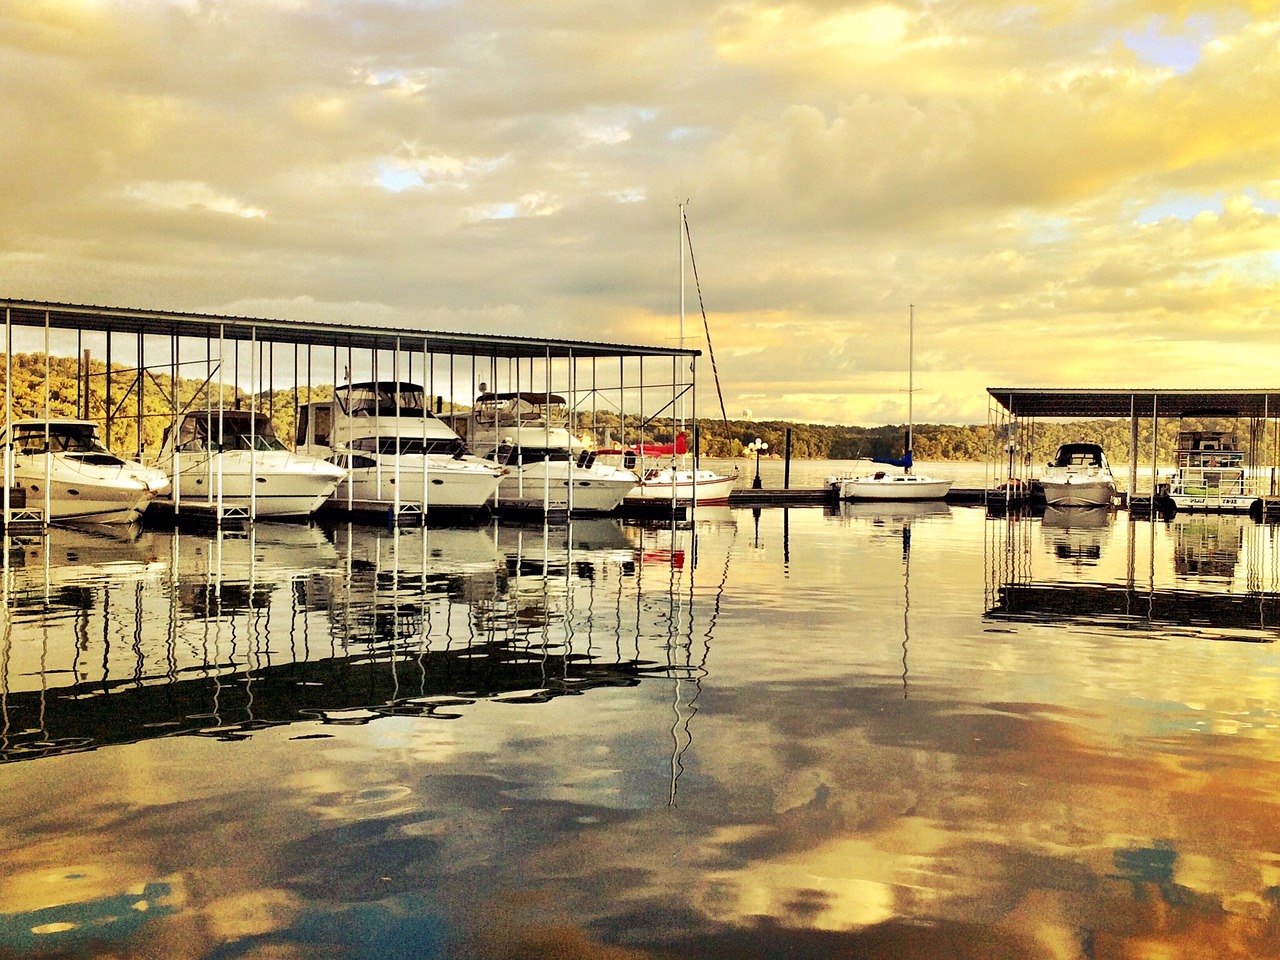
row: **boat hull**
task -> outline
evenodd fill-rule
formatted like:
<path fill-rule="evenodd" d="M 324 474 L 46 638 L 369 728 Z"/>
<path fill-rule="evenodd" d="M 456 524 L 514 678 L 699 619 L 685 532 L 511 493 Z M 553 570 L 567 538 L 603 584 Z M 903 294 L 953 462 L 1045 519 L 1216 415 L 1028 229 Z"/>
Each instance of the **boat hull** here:
<path fill-rule="evenodd" d="M 1207 512 L 1248 513 L 1260 502 L 1258 497 L 1246 495 L 1225 495 L 1221 496 L 1174 494 L 1169 497 L 1178 512 Z"/>
<path fill-rule="evenodd" d="M 671 501 L 701 505 L 727 504 L 737 481 L 737 477 L 728 477 L 706 470 L 695 471 L 662 469 L 648 473 L 627 497 L 628 501 L 651 503 L 657 501 Z"/>
<path fill-rule="evenodd" d="M 344 471 L 322 460 L 281 451 L 228 452 L 182 464 L 177 486 L 180 506 L 182 501 L 194 503 L 220 503 L 225 507 L 250 510 L 257 517 L 298 517 L 310 515 L 331 497 L 345 475 Z"/>
<path fill-rule="evenodd" d="M 1050 506 L 1073 507 L 1093 507 L 1110 505 L 1115 495 L 1115 486 L 1111 480 L 1071 477 L 1060 480 L 1042 478 L 1040 482 L 1044 493 L 1046 504 Z"/>
<path fill-rule="evenodd" d="M 162 473 L 129 460 L 121 467 L 98 466 L 71 461 L 55 454 L 50 465 L 46 455 L 15 457 L 13 476 L 15 485 L 24 487 L 27 507 L 45 509 L 47 484 L 48 520 L 129 524 L 140 520 L 152 500 L 168 490 L 169 483 Z"/>
<path fill-rule="evenodd" d="M 479 510 L 492 500 L 497 492 L 502 475 L 501 468 L 479 460 L 459 461 L 446 457 L 430 458 L 426 466 L 426 481 L 424 485 L 423 457 L 406 456 L 401 459 L 398 471 L 394 462 L 384 462 L 381 467 L 355 467 L 350 470 L 347 478 L 338 484 L 331 502 L 341 505 L 349 496 L 356 500 L 393 500 L 398 489 L 401 502 L 423 504 L 425 510 Z"/>
<path fill-rule="evenodd" d="M 571 461 L 543 461 L 524 465 L 504 478 L 498 487 L 499 500 L 531 501 L 547 510 L 569 510 L 575 513 L 609 513 L 617 509 L 637 484 L 638 478 L 628 471 L 601 466 L 581 467 Z"/>
<path fill-rule="evenodd" d="M 939 479 L 914 475 L 875 475 L 866 477 L 847 478 L 835 481 L 838 486 L 838 495 L 841 500 L 940 500 L 945 498 L 954 481 L 950 479 Z"/>

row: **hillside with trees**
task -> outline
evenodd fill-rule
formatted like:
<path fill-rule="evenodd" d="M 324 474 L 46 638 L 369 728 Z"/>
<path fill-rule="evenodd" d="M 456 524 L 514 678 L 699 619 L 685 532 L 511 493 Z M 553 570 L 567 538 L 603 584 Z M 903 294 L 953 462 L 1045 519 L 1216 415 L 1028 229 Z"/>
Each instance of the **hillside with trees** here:
<path fill-rule="evenodd" d="M 153 458 L 176 411 L 218 407 L 247 408 L 253 401 L 247 392 L 193 378 L 177 378 L 176 386 L 169 374 L 114 364 L 109 375 L 105 362 L 90 359 L 87 372 L 83 358 L 14 353 L 12 365 L 0 364 L 0 391 L 7 367 L 11 372 L 13 417 L 43 416 L 47 407 L 50 417 L 83 417 L 110 425 L 109 447 L 120 452 Z M 841 460 L 900 456 L 905 446 L 906 425 L 862 427 L 765 420 L 698 420 L 701 452 L 708 457 L 746 457 L 748 444 L 758 438 L 768 444 L 769 455 L 783 456 L 790 428 L 792 458 Z M 1033 464 L 1046 462 L 1062 442 L 1084 441 L 1101 443 L 1113 463 L 1122 464 L 1129 460 L 1130 433 L 1128 420 L 1024 422 L 1021 439 L 1026 447 L 1014 453 Z M 1008 456 L 1004 436 L 996 436 L 989 425 L 916 424 L 914 430 L 914 459 L 928 461 L 1005 461 Z M 642 422 L 632 414 L 622 418 L 611 412 L 579 412 L 575 427 L 606 447 L 640 441 L 670 443 L 677 427 L 669 417 Z M 270 415 L 277 434 L 288 444 L 293 438 L 297 405 L 334 396 L 332 384 L 261 392 L 256 399 L 260 410 Z M 1161 423 L 1157 455 L 1160 464 L 1172 463 L 1178 429 L 1236 429 L 1240 444 L 1248 444 L 1249 422 L 1188 420 Z M 1139 421 L 1138 463 L 1150 463 L 1152 446 L 1149 421 Z M 460 428 L 469 407 L 445 404 L 446 411 L 457 414 Z"/>

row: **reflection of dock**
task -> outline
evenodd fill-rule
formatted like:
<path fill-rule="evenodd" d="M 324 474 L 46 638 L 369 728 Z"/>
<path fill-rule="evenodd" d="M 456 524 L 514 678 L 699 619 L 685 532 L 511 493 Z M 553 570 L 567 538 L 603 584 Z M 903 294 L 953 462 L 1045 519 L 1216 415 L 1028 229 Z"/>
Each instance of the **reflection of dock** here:
<path fill-rule="evenodd" d="M 449 719 L 458 706 L 484 699 L 502 698 L 505 702 L 539 702 L 601 686 L 635 685 L 652 665 L 639 662 L 608 663 L 579 656 L 534 652 L 503 643 L 483 643 L 446 651 L 418 651 L 390 656 L 363 655 L 277 664 L 241 673 L 216 673 L 212 664 L 209 675 L 141 685 L 133 678 L 11 693 L 5 698 L 3 726 L 7 733 L 0 735 L 0 763 L 184 734 L 240 739 L 261 728 L 317 719 L 333 722 L 366 722 L 381 716 L 410 715 Z"/>
<path fill-rule="evenodd" d="M 1039 584 L 1007 584 L 999 588 L 997 606 L 987 614 L 994 619 L 1088 623 L 1118 620 L 1151 628 L 1184 627 L 1213 627 L 1215 634 L 1224 629 L 1246 631 L 1249 635 L 1223 638 L 1273 643 L 1280 628 L 1280 598 L 1270 594 L 1242 595 L 1174 589 L 1141 589 L 1119 585 Z"/>

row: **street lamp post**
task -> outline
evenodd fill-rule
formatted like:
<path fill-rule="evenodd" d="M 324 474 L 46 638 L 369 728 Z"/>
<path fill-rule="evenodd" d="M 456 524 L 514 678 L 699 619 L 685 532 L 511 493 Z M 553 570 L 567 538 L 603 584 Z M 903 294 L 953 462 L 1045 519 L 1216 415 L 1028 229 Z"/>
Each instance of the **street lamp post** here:
<path fill-rule="evenodd" d="M 760 453 L 768 448 L 768 444 L 759 438 L 756 438 L 753 442 L 747 445 L 747 450 L 755 452 L 756 458 L 756 470 L 752 485 L 752 489 L 761 489 L 762 483 L 760 473 Z"/>

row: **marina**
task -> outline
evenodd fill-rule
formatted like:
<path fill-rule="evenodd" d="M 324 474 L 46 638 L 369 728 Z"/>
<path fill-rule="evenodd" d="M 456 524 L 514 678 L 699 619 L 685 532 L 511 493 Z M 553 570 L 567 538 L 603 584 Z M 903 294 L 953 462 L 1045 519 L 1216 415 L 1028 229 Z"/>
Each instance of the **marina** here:
<path fill-rule="evenodd" d="M 0 950 L 21 955 L 250 955 L 494 957 L 511 945 L 576 944 L 585 956 L 725 956 L 736 942 L 776 957 L 814 941 L 826 955 L 1081 957 L 1103 940 L 1132 955 L 1155 949 L 1180 928 L 1262 957 L 1272 943 L 1270 830 L 1278 721 L 1268 693 L 1280 675 L 1280 545 L 1274 527 L 1237 514 L 1197 514 L 1151 523 L 1117 510 L 993 516 L 980 505 L 860 502 L 799 509 L 706 508 L 689 523 L 635 523 L 612 518 L 401 529 L 345 523 L 253 525 L 246 533 L 53 528 L 47 537 L 9 540 L 0 587 L 0 780 L 6 795 Z"/>

